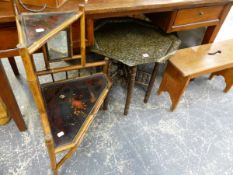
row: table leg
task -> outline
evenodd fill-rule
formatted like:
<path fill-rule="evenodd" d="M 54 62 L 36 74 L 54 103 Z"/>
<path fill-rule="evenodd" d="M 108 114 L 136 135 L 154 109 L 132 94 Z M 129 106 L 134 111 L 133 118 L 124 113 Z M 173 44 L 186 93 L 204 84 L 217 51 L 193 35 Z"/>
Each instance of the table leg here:
<path fill-rule="evenodd" d="M 146 94 L 144 99 L 144 103 L 147 103 L 151 94 L 152 88 L 153 90 L 153 85 L 154 85 L 157 72 L 157 71 L 159 64 L 157 63 L 156 62 L 151 76 L 149 84 L 147 88 Z"/>
<path fill-rule="evenodd" d="M 232 4 L 228 4 L 226 5 L 225 6 L 223 12 L 221 15 L 220 19 L 221 19 L 218 25 L 214 26 L 209 26 L 207 29 L 203 40 L 202 43 L 203 44 L 213 43 L 224 22 L 232 6 Z"/>
<path fill-rule="evenodd" d="M 13 57 L 9 57 L 8 59 L 13 71 L 16 77 L 17 76 L 19 75 L 19 73 L 16 62 L 15 63 L 15 58 Z"/>
<path fill-rule="evenodd" d="M 137 68 L 136 66 L 132 66 L 134 67 L 130 67 L 130 75 L 128 80 L 128 84 L 127 95 L 125 107 L 124 111 L 124 115 L 127 115 L 128 113 L 131 100 L 134 88 L 135 82 L 135 80 Z"/>
<path fill-rule="evenodd" d="M 26 126 L 19 108 L 13 93 L 8 80 L 5 72 L 1 60 L 0 63 L 0 90 L 0 96 L 4 102 L 11 117 L 12 117 L 20 131 L 24 131 L 26 130 Z"/>

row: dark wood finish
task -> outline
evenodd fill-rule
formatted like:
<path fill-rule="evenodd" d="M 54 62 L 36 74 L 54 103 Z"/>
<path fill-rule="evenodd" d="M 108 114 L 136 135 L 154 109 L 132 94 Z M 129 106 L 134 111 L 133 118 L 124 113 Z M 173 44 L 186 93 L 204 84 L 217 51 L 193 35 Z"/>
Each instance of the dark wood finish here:
<path fill-rule="evenodd" d="M 135 82 L 135 80 L 137 68 L 136 66 L 132 66 L 134 67 L 130 67 L 129 74 L 128 84 L 127 93 L 126 102 L 124 111 L 124 115 L 127 115 L 129 110 L 130 102 L 131 104 L 131 99 L 133 94 Z"/>
<path fill-rule="evenodd" d="M 20 131 L 24 131 L 27 129 L 21 113 L 15 98 L 11 88 L 2 64 L 0 59 L 0 90 L 0 96 L 4 102 L 11 117 L 12 117 Z"/>
<path fill-rule="evenodd" d="M 232 54 L 233 40 L 227 40 L 229 41 L 218 42 L 220 43 L 208 44 L 199 46 L 191 48 L 183 49 L 180 50 L 170 59 L 167 67 L 161 84 L 158 93 L 159 95 L 163 91 L 169 92 L 170 97 L 172 101 L 172 105 L 171 110 L 174 111 L 182 95 L 190 80 L 206 74 L 212 73 L 209 79 L 213 79 L 213 76 L 219 75 L 224 77 L 226 83 L 226 87 L 224 92 L 228 92 L 233 85 L 233 63 Z"/>

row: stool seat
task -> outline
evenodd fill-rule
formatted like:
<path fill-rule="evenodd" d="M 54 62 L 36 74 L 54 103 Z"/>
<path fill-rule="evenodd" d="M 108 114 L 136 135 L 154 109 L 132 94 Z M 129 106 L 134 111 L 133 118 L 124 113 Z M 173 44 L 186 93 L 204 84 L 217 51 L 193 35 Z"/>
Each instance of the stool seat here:
<path fill-rule="evenodd" d="M 112 20 L 107 20 L 103 22 L 96 28 L 95 35 L 95 42 L 94 47 L 90 50 L 92 51 L 123 63 L 128 66 L 134 66 L 149 63 L 160 62 L 164 61 L 169 57 L 169 53 L 175 52 L 179 46 L 181 42 L 177 37 L 171 34 L 165 34 L 148 22 L 129 18 L 122 19 Z"/>
<path fill-rule="evenodd" d="M 212 73 L 214 68 L 214 71 L 216 71 L 233 67 L 233 61 L 232 56 L 233 52 L 232 50 L 233 44 L 233 40 L 231 39 L 226 41 L 203 45 L 190 48 L 182 49 L 178 50 L 174 56 L 169 60 L 182 74 L 184 76 L 190 76 L 193 78 L 203 73 Z"/>
<path fill-rule="evenodd" d="M 75 142 L 75 138 L 85 122 L 88 118 L 90 113 L 93 111 L 102 95 L 107 95 L 103 94 L 104 90 L 108 88 L 109 84 L 108 80 L 103 73 L 98 74 L 78 79 L 61 82 L 57 82 L 50 84 L 41 86 L 45 106 L 47 112 L 48 118 L 52 133 L 54 139 L 55 147 L 62 146 Z"/>

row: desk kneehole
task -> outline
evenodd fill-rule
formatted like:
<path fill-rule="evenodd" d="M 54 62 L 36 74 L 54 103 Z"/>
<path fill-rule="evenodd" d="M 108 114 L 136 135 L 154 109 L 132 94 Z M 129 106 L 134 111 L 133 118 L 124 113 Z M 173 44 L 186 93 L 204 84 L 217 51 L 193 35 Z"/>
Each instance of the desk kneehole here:
<path fill-rule="evenodd" d="M 215 76 L 223 76 L 225 80 L 226 84 L 224 91 L 226 94 L 230 90 L 233 85 L 233 61 L 231 48 L 233 47 L 233 40 L 225 41 L 213 44 L 208 44 L 191 48 L 183 49 L 179 50 L 176 55 L 173 56 L 169 61 L 166 69 L 161 83 L 158 92 L 159 96 L 163 91 L 167 91 L 169 94 L 172 102 L 171 111 L 175 110 L 183 94 L 191 79 L 199 77 L 210 73 L 210 80 Z"/>

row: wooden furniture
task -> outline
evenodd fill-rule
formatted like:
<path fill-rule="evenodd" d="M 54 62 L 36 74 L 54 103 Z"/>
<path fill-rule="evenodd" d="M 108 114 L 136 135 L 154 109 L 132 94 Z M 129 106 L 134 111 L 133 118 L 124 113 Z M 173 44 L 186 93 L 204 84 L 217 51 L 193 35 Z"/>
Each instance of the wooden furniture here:
<path fill-rule="evenodd" d="M 8 123 L 10 120 L 11 119 L 7 112 L 6 106 L 5 105 L 1 99 L 0 97 L 0 125 L 4 125 Z"/>
<path fill-rule="evenodd" d="M 211 73 L 210 80 L 216 75 L 220 75 L 225 78 L 226 86 L 224 92 L 228 92 L 233 84 L 233 60 L 232 56 L 233 54 L 232 50 L 233 44 L 233 40 L 228 40 L 222 42 L 194 47 L 180 50 L 170 59 L 158 92 L 159 95 L 162 91 L 166 91 L 169 93 L 172 103 L 171 111 L 175 110 L 176 107 L 190 80 L 197 77 L 207 74 Z"/>
<path fill-rule="evenodd" d="M 5 57 L 9 57 L 10 55 L 14 55 L 19 54 L 17 49 L 12 49 L 8 50 L 0 50 L 0 89 L 0 97 L 6 106 L 7 112 L 8 110 L 9 115 L 15 122 L 17 126 L 20 131 L 24 131 L 27 129 L 21 113 L 17 103 L 15 97 L 13 93 L 9 82 L 1 61 L 1 58 Z"/>
<path fill-rule="evenodd" d="M 47 146 L 53 172 L 54 175 L 58 174 L 58 170 L 67 159 L 70 158 L 79 146 L 82 141 L 87 130 L 91 124 L 99 109 L 103 104 L 111 86 L 111 82 L 109 80 L 107 75 L 108 67 L 108 62 L 106 61 L 93 62 L 91 63 L 86 61 L 85 36 L 85 20 L 84 7 L 80 7 L 80 10 L 70 12 L 58 13 L 53 12 L 49 13 L 22 13 L 16 16 L 20 44 L 18 45 L 25 69 L 29 85 L 39 111 L 43 129 L 45 136 L 45 141 Z M 81 41 L 79 46 L 80 48 L 80 54 L 74 56 L 70 59 L 75 59 L 79 63 L 72 65 L 66 65 L 62 67 L 60 64 L 52 68 L 48 67 L 49 61 L 46 57 L 46 52 L 44 52 L 45 60 L 45 69 L 38 71 L 34 62 L 33 55 L 38 49 L 43 48 L 47 42 L 57 34 L 71 25 L 77 20 L 79 20 L 80 26 L 79 28 Z M 92 67 L 103 67 L 104 73 L 100 73 L 83 77 L 69 77 L 69 72 Z M 62 72 L 65 74 L 65 80 L 56 80 L 52 78 L 51 82 L 41 84 L 39 77 L 41 76 L 54 74 Z M 63 152 L 64 157 L 57 161 L 56 155 Z M 59 61 L 64 63 L 65 59 L 61 58 Z M 74 45 L 70 44 L 71 49 L 72 51 Z"/>
<path fill-rule="evenodd" d="M 126 66 L 126 70 L 129 69 L 127 76 L 126 74 L 128 84 L 126 102 L 125 104 L 124 115 L 127 115 L 129 110 L 131 100 L 133 93 L 137 68 L 139 65 L 165 62 L 169 57 L 172 53 L 178 49 L 181 42 L 175 35 L 167 35 L 162 32 L 155 27 L 150 23 L 145 21 L 131 18 L 120 18 L 113 20 L 105 20 L 99 23 L 95 31 L 95 42 L 94 47 L 91 48 L 91 51 L 107 57 L 111 59 L 121 63 Z M 147 88 L 150 89 L 147 94 L 148 98 L 153 85 Z M 151 76 L 154 78 L 153 80 L 154 82 L 155 76 Z"/>
<path fill-rule="evenodd" d="M 1 23 L 0 21 L 0 50 L 12 49 L 15 48 L 18 42 L 18 38 L 17 31 L 15 27 L 15 23 Z M 19 74 L 19 73 L 14 57 L 15 56 L 19 55 L 17 54 L 19 53 L 14 53 L 18 55 L 9 55 L 8 56 L 9 59 L 8 59 L 14 73 L 17 77 Z"/>
<path fill-rule="evenodd" d="M 232 5 L 233 0 L 164 0 L 104 0 L 104 4 L 102 0 L 89 0 L 85 2 L 85 7 L 87 26 L 87 45 L 93 45 L 94 41 L 94 25 L 96 20 L 103 18 L 115 17 L 146 13 L 151 19 L 163 29 L 167 32 L 171 32 L 191 29 L 201 27 L 208 27 L 202 43 L 209 43 L 213 42 L 219 31 Z M 2 26 L 2 24 L 11 23 L 15 21 L 14 14 L 10 2 L 0 2 L 0 22 Z M 80 2 L 83 2 L 85 0 L 68 0 L 64 5 L 57 9 L 45 9 L 48 11 L 67 11 L 74 10 L 78 9 Z M 79 41 L 79 36 L 77 30 L 72 30 L 73 34 L 74 46 L 78 45 Z M 72 25 L 74 29 L 78 27 L 78 21 Z M 155 17 L 152 15 L 155 14 Z"/>

